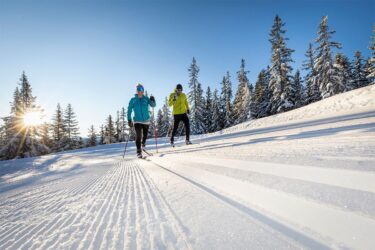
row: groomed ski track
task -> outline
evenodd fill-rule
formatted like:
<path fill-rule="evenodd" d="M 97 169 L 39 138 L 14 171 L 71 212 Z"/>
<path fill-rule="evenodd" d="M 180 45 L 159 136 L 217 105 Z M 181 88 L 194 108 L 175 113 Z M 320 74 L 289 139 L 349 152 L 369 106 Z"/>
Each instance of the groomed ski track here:
<path fill-rule="evenodd" d="M 242 124 L 219 133 L 192 138 L 194 145 L 182 146 L 181 142 L 174 148 L 169 147 L 162 138 L 158 154 L 143 160 L 135 158 L 134 144 L 129 144 L 129 151 L 123 160 L 121 156 L 124 144 L 115 144 L 28 159 L 0 162 L 0 249 L 302 249 L 375 249 L 375 158 L 375 86 L 365 88 L 339 95 L 291 112 Z M 148 151 L 156 153 L 150 138 Z"/>

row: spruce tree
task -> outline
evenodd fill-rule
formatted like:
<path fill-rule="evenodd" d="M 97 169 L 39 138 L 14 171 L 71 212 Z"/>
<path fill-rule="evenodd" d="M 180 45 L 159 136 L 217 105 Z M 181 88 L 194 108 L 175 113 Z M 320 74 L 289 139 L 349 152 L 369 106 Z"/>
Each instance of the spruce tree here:
<path fill-rule="evenodd" d="M 363 87 L 369 85 L 369 82 L 367 77 L 366 74 L 364 66 L 365 65 L 365 61 L 362 56 L 360 52 L 361 51 L 356 51 L 354 56 L 355 58 L 352 64 L 353 66 L 353 86 L 354 88 L 358 88 Z"/>
<path fill-rule="evenodd" d="M 157 136 L 160 137 L 165 137 L 167 135 L 163 129 L 163 114 L 162 109 L 159 109 L 157 115 L 156 121 L 157 127 Z"/>
<path fill-rule="evenodd" d="M 205 100 L 204 119 L 205 133 L 210 133 L 214 131 L 211 131 L 212 127 L 213 117 L 213 108 L 212 110 L 213 104 L 212 95 L 210 87 L 208 86 L 207 88 Z"/>
<path fill-rule="evenodd" d="M 328 26 L 328 16 L 324 16 L 319 26 L 318 35 L 315 41 L 319 44 L 315 51 L 316 56 L 314 62 L 316 73 L 314 81 L 315 81 L 315 84 L 318 84 L 321 94 L 321 98 L 325 98 L 330 96 L 334 94 L 334 90 L 338 87 L 335 86 L 338 84 L 337 79 L 333 65 L 332 52 L 333 48 L 341 49 L 341 43 L 331 41 L 331 38 L 335 31 L 330 30 Z"/>
<path fill-rule="evenodd" d="M 13 102 L 11 105 L 11 111 L 10 115 L 4 118 L 4 128 L 5 146 L 1 147 L 0 153 L 1 157 L 6 159 L 30 157 L 48 153 L 50 150 L 47 146 L 41 143 L 39 134 L 40 126 L 36 126 L 25 124 L 24 119 L 25 115 L 35 112 L 41 112 L 39 107 L 37 107 L 35 103 L 36 97 L 33 96 L 32 89 L 25 72 L 23 72 L 20 79 L 20 88 L 16 88 L 13 98 Z"/>
<path fill-rule="evenodd" d="M 65 110 L 63 122 L 64 122 L 64 127 L 66 139 L 65 142 L 64 149 L 73 149 L 78 147 L 79 141 L 79 133 L 78 122 L 76 118 L 76 115 L 73 109 L 71 104 L 68 104 Z"/>
<path fill-rule="evenodd" d="M 271 31 L 269 40 L 271 44 L 272 50 L 272 66 L 270 72 L 269 89 L 271 92 L 271 96 L 269 108 L 269 113 L 273 114 L 289 110 L 289 109 L 293 108 L 294 104 L 291 99 L 291 95 L 293 91 L 291 84 L 291 76 L 292 68 L 289 64 L 294 61 L 291 59 L 291 55 L 294 50 L 287 48 L 286 43 L 288 39 L 284 37 L 286 31 L 282 28 L 286 25 L 282 21 L 280 17 L 276 15 Z"/>
<path fill-rule="evenodd" d="M 171 113 L 169 109 L 168 100 L 168 99 L 166 96 L 162 110 L 162 117 L 161 124 L 159 127 L 160 136 L 163 137 L 168 136 L 170 135 L 172 130 L 171 121 Z"/>
<path fill-rule="evenodd" d="M 372 40 L 371 38 L 369 49 L 371 53 L 371 55 L 366 65 L 367 79 L 369 80 L 370 84 L 375 84 L 375 24 L 373 27 L 373 31 Z"/>
<path fill-rule="evenodd" d="M 120 131 L 121 129 L 120 136 L 120 142 L 124 142 L 125 140 L 125 135 L 126 135 L 128 130 L 129 130 L 127 126 L 127 113 L 125 108 L 123 106 L 120 113 Z"/>
<path fill-rule="evenodd" d="M 267 97 L 267 91 L 268 85 L 267 78 L 266 74 L 267 74 L 266 70 L 262 70 L 258 75 L 258 78 L 255 85 L 254 98 L 254 117 L 257 118 L 261 118 L 266 116 L 267 114 L 267 108 L 268 104 Z"/>
<path fill-rule="evenodd" d="M 223 122 L 221 112 L 221 105 L 220 100 L 217 89 L 215 89 L 213 93 L 212 104 L 212 122 L 210 130 L 210 132 L 215 132 L 221 130 L 223 127 Z"/>
<path fill-rule="evenodd" d="M 121 134 L 121 126 L 120 115 L 120 111 L 117 111 L 116 115 L 115 128 L 115 138 L 116 142 L 120 142 Z"/>
<path fill-rule="evenodd" d="M 3 144 L 5 144 L 1 147 L 0 154 L 1 159 L 11 159 L 17 157 L 18 153 L 18 148 L 22 141 L 22 138 L 18 131 L 19 131 L 23 128 L 22 121 L 22 102 L 19 89 L 17 87 L 13 95 L 13 101 L 11 104 L 11 111 L 10 115 L 3 118 L 4 125 L 3 126 Z"/>
<path fill-rule="evenodd" d="M 237 78 L 239 83 L 233 104 L 233 114 L 232 118 L 234 124 L 238 124 L 244 122 L 248 118 L 250 110 L 251 91 L 249 87 L 249 81 L 247 77 L 247 73 L 250 72 L 245 70 L 245 61 L 246 60 L 242 59 L 240 69 L 237 73 Z"/>
<path fill-rule="evenodd" d="M 94 125 L 91 125 L 90 129 L 89 127 L 89 132 L 88 136 L 87 145 L 89 147 L 96 146 L 97 144 L 97 136 L 96 131 L 94 127 Z"/>
<path fill-rule="evenodd" d="M 198 80 L 199 67 L 197 66 L 195 58 L 193 57 L 192 63 L 189 69 L 188 68 L 189 74 L 189 84 L 190 92 L 188 93 L 188 97 L 190 105 L 190 118 L 191 130 L 192 134 L 200 134 L 204 133 L 204 123 L 203 118 L 204 114 L 204 108 L 203 91 L 200 83 Z"/>
<path fill-rule="evenodd" d="M 336 94 L 342 93 L 352 89 L 354 89 L 352 76 L 351 65 L 347 57 L 341 53 L 337 53 L 335 59 L 334 67 L 336 72 L 335 75 L 337 78 L 337 83 L 333 93 Z"/>
<path fill-rule="evenodd" d="M 115 130 L 115 126 L 113 120 L 112 115 L 109 115 L 106 122 L 105 131 L 105 135 L 108 143 L 112 143 L 116 142 L 115 135 L 116 131 Z"/>
<path fill-rule="evenodd" d="M 100 145 L 103 145 L 105 141 L 105 132 L 104 125 L 101 125 L 100 130 Z"/>
<path fill-rule="evenodd" d="M 53 148 L 53 141 L 50 134 L 52 126 L 46 122 L 41 125 L 41 142 L 44 146 L 45 145 L 50 148 Z"/>
<path fill-rule="evenodd" d="M 313 45 L 310 43 L 307 51 L 305 55 L 306 56 L 306 60 L 305 60 L 303 65 L 303 69 L 307 72 L 305 76 L 304 81 L 306 84 L 306 93 L 307 97 L 304 102 L 304 104 L 308 104 L 317 101 L 321 99 L 321 95 L 319 87 L 316 76 L 317 74 L 314 63 L 314 52 Z"/>
<path fill-rule="evenodd" d="M 65 132 L 64 122 L 63 115 L 63 111 L 61 108 L 60 104 L 58 102 L 57 107 L 53 120 L 53 131 L 54 149 L 56 150 L 60 149 L 62 146 L 61 144 L 64 138 Z"/>
<path fill-rule="evenodd" d="M 293 91 L 291 95 L 291 99 L 294 104 L 294 108 L 297 108 L 302 106 L 302 86 L 302 82 L 299 69 L 297 70 L 294 76 L 292 81 Z"/>
<path fill-rule="evenodd" d="M 230 78 L 230 74 L 228 70 L 225 76 L 224 76 L 222 81 L 221 84 L 222 85 L 221 92 L 221 113 L 222 113 L 221 117 L 222 121 L 221 123 L 223 128 L 227 128 L 233 125 L 233 121 L 232 116 L 233 118 L 232 95 L 232 84 Z"/>

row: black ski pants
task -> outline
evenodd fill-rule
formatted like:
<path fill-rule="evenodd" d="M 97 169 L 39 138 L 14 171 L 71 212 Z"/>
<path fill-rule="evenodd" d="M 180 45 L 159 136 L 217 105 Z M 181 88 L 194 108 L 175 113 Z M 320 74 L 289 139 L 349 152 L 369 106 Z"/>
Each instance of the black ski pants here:
<path fill-rule="evenodd" d="M 182 114 L 174 115 L 174 123 L 173 130 L 171 138 L 171 142 L 174 142 L 174 137 L 176 134 L 180 121 L 183 121 L 185 128 L 186 136 L 186 140 L 189 140 L 190 136 L 190 128 L 189 119 L 186 113 L 184 114 Z"/>
<path fill-rule="evenodd" d="M 140 153 L 141 151 L 141 144 L 145 144 L 146 142 L 148 133 L 149 125 L 146 124 L 136 123 L 135 122 L 134 126 L 136 133 L 136 141 L 137 153 Z"/>

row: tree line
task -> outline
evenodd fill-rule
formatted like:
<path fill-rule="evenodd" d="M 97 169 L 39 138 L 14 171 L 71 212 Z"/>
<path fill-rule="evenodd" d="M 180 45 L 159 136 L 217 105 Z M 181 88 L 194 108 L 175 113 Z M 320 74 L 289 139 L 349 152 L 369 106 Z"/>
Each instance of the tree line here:
<path fill-rule="evenodd" d="M 294 50 L 287 46 L 287 41 L 285 24 L 277 14 L 269 35 L 269 41 L 271 45 L 271 64 L 260 71 L 255 84 L 249 82 L 247 75 L 250 72 L 245 69 L 245 59 L 241 60 L 239 69 L 236 73 L 238 85 L 236 92 L 233 96 L 232 81 L 229 71 L 225 73 L 220 84 L 221 90 L 211 89 L 208 85 L 205 95 L 199 80 L 199 68 L 194 57 L 189 68 L 189 91 L 188 96 L 191 107 L 190 117 L 192 134 L 212 133 L 248 120 L 260 118 L 295 109 L 334 95 L 369 85 L 375 83 L 375 25 L 373 29 L 373 35 L 371 39 L 369 48 L 371 55 L 368 59 L 364 59 L 360 51 L 356 51 L 352 60 L 340 52 L 334 54 L 334 50 L 342 49 L 341 43 L 331 40 L 335 31 L 330 29 L 328 25 L 328 16 L 323 16 L 318 28 L 317 37 L 314 42 L 309 44 L 305 54 L 306 58 L 301 68 L 294 71 L 291 65 L 293 61 L 292 56 Z M 172 117 L 166 98 L 163 107 L 159 110 L 157 120 L 159 136 L 165 136 L 169 134 L 172 121 Z M 301 70 L 305 71 L 305 76 L 301 77 Z M 180 134 L 185 132 L 180 128 Z"/>
<path fill-rule="evenodd" d="M 335 31 L 330 29 L 328 25 L 328 17 L 324 15 L 318 28 L 317 37 L 314 42 L 309 44 L 305 55 L 306 59 L 301 68 L 306 74 L 301 78 L 300 68 L 294 71 L 291 65 L 293 61 L 292 56 L 294 50 L 288 47 L 285 26 L 280 17 L 276 16 L 268 38 L 271 45 L 271 63 L 259 72 L 255 83 L 250 83 L 244 59 L 241 60 L 239 69 L 236 73 L 237 87 L 235 94 L 232 85 L 232 77 L 229 71 L 225 72 L 220 85 L 220 89 L 211 89 L 209 85 L 204 92 L 199 79 L 199 73 L 200 69 L 194 57 L 188 70 L 189 76 L 189 89 L 188 96 L 190 107 L 191 133 L 195 134 L 212 133 L 246 121 L 250 119 L 256 119 L 295 109 L 334 95 L 369 85 L 375 83 L 375 25 L 369 48 L 371 54 L 369 58 L 364 59 L 360 51 L 356 51 L 352 60 L 340 52 L 333 52 L 342 48 L 341 43 L 331 40 Z M 80 136 L 77 118 L 72 106 L 68 104 L 64 110 L 59 103 L 51 122 L 45 122 L 38 126 L 26 127 L 22 119 L 26 113 L 32 111 L 43 111 L 36 104 L 30 84 L 24 71 L 18 86 L 14 91 L 10 114 L 2 119 L 4 124 L 0 128 L 0 159 L 9 159 L 36 156 L 54 152 L 125 141 L 134 139 L 134 131 L 128 128 L 126 117 L 127 112 L 124 107 L 117 111 L 115 117 L 109 115 L 98 133 L 93 125 L 89 128 L 86 141 Z M 164 137 L 170 135 L 173 119 L 166 97 L 162 106 L 152 118 L 148 136 L 153 136 L 155 125 L 157 130 L 157 137 Z M 184 135 L 182 123 L 177 135 Z"/>

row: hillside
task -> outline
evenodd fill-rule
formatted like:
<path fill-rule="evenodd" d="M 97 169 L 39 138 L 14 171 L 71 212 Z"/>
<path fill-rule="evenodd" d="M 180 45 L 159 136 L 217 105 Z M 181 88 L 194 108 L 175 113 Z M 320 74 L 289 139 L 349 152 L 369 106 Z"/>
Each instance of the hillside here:
<path fill-rule="evenodd" d="M 166 138 L 159 139 L 159 148 L 156 154 L 153 138 L 148 139 L 147 149 L 155 155 L 145 160 L 135 159 L 134 143 L 130 143 L 126 158 L 122 159 L 124 143 L 108 145 L 33 158 L 0 162 L 0 249 L 50 249 L 54 248 L 91 249 L 153 248 L 164 249 L 296 249 L 304 248 L 317 249 L 339 248 L 375 249 L 375 140 L 375 84 L 329 98 L 292 111 L 261 119 L 249 121 L 216 133 L 192 137 L 193 146 L 182 145 L 183 138 L 171 149 Z"/>

